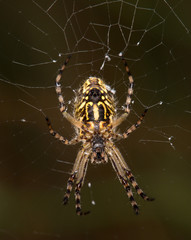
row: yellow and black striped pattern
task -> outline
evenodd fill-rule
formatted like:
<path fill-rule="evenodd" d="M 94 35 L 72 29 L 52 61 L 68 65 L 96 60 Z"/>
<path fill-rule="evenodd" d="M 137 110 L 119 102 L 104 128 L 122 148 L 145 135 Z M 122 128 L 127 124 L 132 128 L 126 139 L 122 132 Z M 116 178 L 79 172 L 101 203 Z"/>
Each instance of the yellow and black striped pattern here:
<path fill-rule="evenodd" d="M 99 78 L 93 77 L 89 77 L 84 83 L 80 89 L 79 88 L 78 94 L 76 99 L 75 110 L 75 118 L 78 120 L 82 121 L 83 124 L 87 124 L 87 126 L 92 126 L 91 122 L 92 123 L 102 123 L 100 127 L 109 125 L 110 124 L 115 114 L 115 106 L 114 95 L 112 92 L 103 81 Z"/>

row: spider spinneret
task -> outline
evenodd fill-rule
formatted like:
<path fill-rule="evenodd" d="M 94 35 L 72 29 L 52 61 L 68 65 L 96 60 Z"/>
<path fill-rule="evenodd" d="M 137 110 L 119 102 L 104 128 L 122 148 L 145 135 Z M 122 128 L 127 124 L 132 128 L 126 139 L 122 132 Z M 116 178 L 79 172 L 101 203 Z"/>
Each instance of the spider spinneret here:
<path fill-rule="evenodd" d="M 126 61 L 123 59 L 126 71 L 128 75 L 129 82 L 128 95 L 127 95 L 125 112 L 120 117 L 116 118 L 116 105 L 114 95 L 114 91 L 107 85 L 106 85 L 102 79 L 95 77 L 89 77 L 78 90 L 74 105 L 74 116 L 70 115 L 67 111 L 61 91 L 61 85 L 60 81 L 62 76 L 62 73 L 71 57 L 68 57 L 59 72 L 56 78 L 56 93 L 57 93 L 60 106 L 60 111 L 65 118 L 77 129 L 77 136 L 71 140 L 67 140 L 53 129 L 47 116 L 46 119 L 49 129 L 50 134 L 63 143 L 67 145 L 75 144 L 82 141 L 82 146 L 78 153 L 70 176 L 67 183 L 67 189 L 63 201 L 65 205 L 68 201 L 74 184 L 75 182 L 75 190 L 76 212 L 79 215 L 84 215 L 90 212 L 82 212 L 81 207 L 80 194 L 84 181 L 89 160 L 93 164 L 107 163 L 109 159 L 121 183 L 125 189 L 132 206 L 138 215 L 139 207 L 134 199 L 130 184 L 142 198 L 149 201 L 154 200 L 146 195 L 138 185 L 131 171 L 117 147 L 115 146 L 114 141 L 126 138 L 139 127 L 148 109 L 146 109 L 136 123 L 131 126 L 122 134 L 114 132 L 117 126 L 118 126 L 126 119 L 130 112 L 131 97 L 133 93 L 133 88 L 134 82 Z"/>

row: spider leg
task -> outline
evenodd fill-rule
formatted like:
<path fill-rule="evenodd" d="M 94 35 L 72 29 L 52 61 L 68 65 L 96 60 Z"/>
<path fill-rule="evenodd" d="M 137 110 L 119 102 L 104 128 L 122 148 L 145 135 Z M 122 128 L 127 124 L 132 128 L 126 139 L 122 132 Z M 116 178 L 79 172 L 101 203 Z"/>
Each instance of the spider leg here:
<path fill-rule="evenodd" d="M 118 148 L 112 143 L 111 142 L 107 142 L 108 149 L 110 149 L 106 151 L 110 154 L 111 157 L 112 165 L 114 169 L 117 173 L 119 180 L 123 185 L 125 189 L 127 187 L 126 191 L 130 190 L 130 187 L 128 186 L 127 179 L 129 180 L 131 184 L 138 194 L 139 195 L 145 200 L 149 201 L 153 201 L 154 200 L 153 198 L 149 198 L 138 185 L 130 169 L 126 163 Z M 132 197 L 134 196 L 132 196 L 130 200 L 133 207 L 136 213 L 138 213 L 138 207 L 136 204 L 136 203 Z M 130 194 L 128 196 L 130 199 Z"/>
<path fill-rule="evenodd" d="M 140 126 L 148 110 L 149 109 L 145 109 L 138 121 L 130 127 L 122 134 L 118 133 L 120 134 L 116 133 L 112 133 L 112 138 L 118 140 L 123 139 L 121 138 L 126 138 Z"/>
<path fill-rule="evenodd" d="M 126 100 L 126 104 L 125 113 L 121 115 L 122 116 L 117 119 L 112 123 L 112 127 L 115 128 L 119 125 L 127 118 L 130 113 L 130 107 L 132 99 L 134 83 L 133 77 L 130 71 L 127 63 L 125 59 L 123 57 L 122 60 L 124 63 L 125 68 L 128 75 L 129 83 L 128 94 Z"/>
<path fill-rule="evenodd" d="M 145 200 L 149 201 L 153 201 L 155 199 L 153 198 L 149 198 L 138 185 L 130 169 L 126 163 L 118 148 L 117 147 L 113 145 L 113 147 L 112 148 L 117 157 L 117 159 L 116 160 L 123 169 L 122 173 L 124 171 L 131 184 L 138 194 L 139 195 Z"/>
<path fill-rule="evenodd" d="M 74 182 L 76 181 L 75 193 L 76 209 L 76 214 L 79 215 L 85 215 L 89 213 L 89 211 L 83 212 L 81 210 L 81 201 L 80 203 L 81 195 L 80 197 L 81 188 L 82 188 L 86 173 L 87 169 L 90 152 L 91 149 L 88 149 L 88 150 L 83 147 L 79 152 L 78 154 L 70 176 L 67 183 L 67 187 L 66 192 L 63 199 L 63 203 L 64 205 L 67 204 L 72 190 Z"/>
<path fill-rule="evenodd" d="M 69 178 L 67 182 L 67 187 L 66 192 L 63 199 L 63 204 L 66 205 L 67 204 L 72 190 L 73 186 L 76 176 L 76 172 L 74 172 Z"/>
<path fill-rule="evenodd" d="M 49 133 L 55 138 L 62 142 L 63 143 L 67 145 L 72 145 L 77 143 L 81 141 L 81 139 L 76 137 L 76 138 L 71 139 L 73 140 L 69 140 L 65 138 L 61 135 L 55 131 L 53 129 L 50 121 L 48 117 L 45 117 L 45 119 L 47 123 L 49 129 Z"/>
<path fill-rule="evenodd" d="M 78 153 L 78 154 L 75 161 L 72 171 L 72 172 L 67 182 L 67 187 L 66 192 L 63 199 L 63 203 L 64 205 L 67 204 L 71 193 L 74 182 L 75 181 L 79 166 L 82 160 L 84 153 L 84 148 L 82 148 Z"/>
<path fill-rule="evenodd" d="M 61 92 L 61 84 L 60 82 L 62 75 L 63 72 L 70 59 L 70 55 L 65 61 L 65 63 L 64 63 L 59 71 L 59 72 L 56 78 L 55 89 L 58 96 L 58 100 L 60 105 L 60 112 L 62 113 L 63 117 L 64 117 L 72 124 L 78 128 L 81 128 L 82 127 L 82 123 L 79 121 L 78 121 L 68 113 L 66 111 L 66 107 L 63 96 Z"/>
<path fill-rule="evenodd" d="M 81 195 L 80 195 L 82 184 L 80 181 L 77 185 L 76 183 L 75 193 L 76 207 L 76 214 L 80 216 L 89 214 L 90 212 L 91 211 L 82 212 L 81 207 L 81 201 L 80 203 Z"/>
<path fill-rule="evenodd" d="M 79 170 L 78 170 L 76 183 L 75 192 L 76 209 L 76 214 L 80 216 L 82 215 L 86 215 L 86 214 L 90 213 L 90 211 L 82 212 L 81 207 L 81 194 L 80 196 L 81 188 L 82 188 L 86 173 L 87 169 L 88 163 L 90 152 L 90 150 L 84 153 L 86 154 L 79 165 Z"/>
<path fill-rule="evenodd" d="M 140 196 L 145 200 L 149 201 L 153 201 L 155 199 L 153 198 L 149 198 L 138 185 L 135 179 L 135 178 L 130 170 L 124 169 L 126 172 L 126 174 L 133 187 Z"/>
<path fill-rule="evenodd" d="M 115 153 L 114 152 L 112 148 L 106 149 L 107 152 L 110 156 L 110 160 L 113 167 L 118 176 L 119 180 L 125 189 L 128 197 L 133 208 L 136 214 L 140 213 L 139 212 L 139 209 L 137 204 L 135 200 L 134 199 L 132 191 L 125 175 L 125 172 L 123 168 L 120 164 Z"/>
<path fill-rule="evenodd" d="M 130 71 L 127 63 L 125 59 L 123 58 L 121 59 L 123 60 L 125 67 L 126 71 L 128 75 L 129 83 L 130 84 L 128 90 L 128 95 L 126 101 L 126 108 L 125 110 L 127 114 L 128 116 L 130 112 L 130 108 L 131 100 L 132 100 L 131 97 L 133 93 L 134 81 L 132 75 Z"/>

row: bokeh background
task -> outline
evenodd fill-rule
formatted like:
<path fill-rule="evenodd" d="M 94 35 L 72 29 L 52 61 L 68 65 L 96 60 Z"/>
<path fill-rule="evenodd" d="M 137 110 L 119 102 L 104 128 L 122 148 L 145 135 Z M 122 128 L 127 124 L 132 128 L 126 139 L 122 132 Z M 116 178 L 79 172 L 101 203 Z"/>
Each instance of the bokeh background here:
<path fill-rule="evenodd" d="M 31 0 L 1 0 L 0 5 L 1 30 L 0 47 L 0 130 L 1 134 L 0 165 L 0 240 L 23 239 L 31 240 L 84 239 L 139 239 L 174 240 L 191 238 L 191 210 L 190 203 L 191 159 L 191 129 L 190 125 L 191 111 L 191 70 L 190 66 L 191 48 L 191 38 L 190 1 L 142 0 L 99 1 Z M 55 129 L 68 138 L 75 136 L 75 131 L 59 112 L 58 103 L 54 87 L 54 83 L 57 72 L 68 55 L 72 56 L 69 64 L 63 75 L 63 92 L 70 114 L 73 110 L 72 105 L 76 90 L 87 76 L 97 76 L 103 78 L 116 92 L 117 109 L 119 114 L 123 112 L 123 108 L 128 88 L 127 74 L 121 61 L 120 52 L 124 55 L 134 76 L 135 86 L 131 115 L 121 126 L 119 131 L 123 131 L 134 123 L 146 107 L 150 108 L 142 126 L 126 140 L 116 143 L 135 176 L 142 189 L 150 196 L 155 198 L 155 202 L 145 202 L 134 194 L 140 208 L 140 215 L 136 216 L 131 208 L 129 201 L 110 164 L 102 166 L 93 166 L 89 164 L 86 180 L 82 192 L 82 209 L 92 211 L 89 215 L 79 218 L 75 214 L 73 193 L 67 207 L 61 204 L 68 177 L 80 145 L 72 146 L 64 146 L 49 135 L 44 117 L 44 113 L 49 116 Z"/>

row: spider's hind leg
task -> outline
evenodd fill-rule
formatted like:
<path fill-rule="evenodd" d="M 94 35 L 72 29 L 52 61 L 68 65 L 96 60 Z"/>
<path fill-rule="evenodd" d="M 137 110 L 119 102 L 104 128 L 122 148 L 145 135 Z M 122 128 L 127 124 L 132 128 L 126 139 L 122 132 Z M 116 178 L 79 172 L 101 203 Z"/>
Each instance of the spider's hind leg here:
<path fill-rule="evenodd" d="M 122 60 L 124 63 L 125 69 L 128 75 L 129 85 L 128 90 L 128 94 L 126 100 L 125 107 L 126 105 L 125 109 L 125 113 L 124 113 L 112 123 L 112 127 L 115 128 L 121 124 L 129 115 L 131 110 L 130 108 L 132 100 L 133 91 L 134 87 L 134 80 L 132 75 L 130 71 L 127 63 L 125 59 L 123 57 Z"/>

